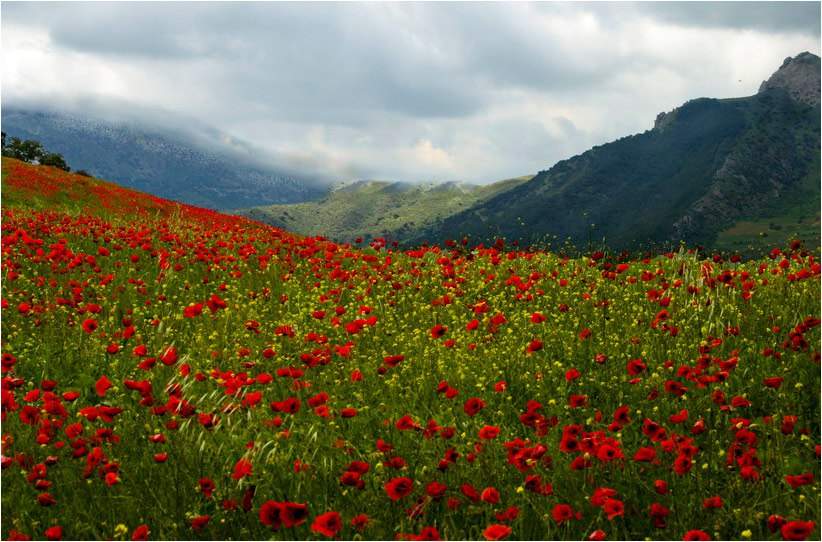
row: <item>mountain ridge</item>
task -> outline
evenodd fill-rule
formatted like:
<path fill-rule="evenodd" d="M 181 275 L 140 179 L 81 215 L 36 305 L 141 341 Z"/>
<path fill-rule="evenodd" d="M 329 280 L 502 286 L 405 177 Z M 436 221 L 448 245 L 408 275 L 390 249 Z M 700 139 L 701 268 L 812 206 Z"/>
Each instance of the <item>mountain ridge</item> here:
<path fill-rule="evenodd" d="M 347 242 L 361 238 L 366 240 L 378 237 L 401 239 L 411 235 L 417 230 L 431 225 L 438 219 L 474 203 L 488 198 L 499 192 L 526 181 L 531 176 L 523 176 L 485 185 L 477 185 L 455 181 L 443 183 L 415 183 L 366 180 L 343 183 L 334 187 L 322 198 L 316 201 L 294 204 L 264 206 L 235 211 L 239 214 L 291 231 L 306 235 L 319 234 L 338 241 Z"/>
<path fill-rule="evenodd" d="M 817 99 L 819 94 L 819 57 L 806 52 L 784 63 L 755 96 L 725 99 L 701 98 L 691 100 L 669 112 L 658 114 L 653 129 L 597 146 L 542 171 L 530 181 L 454 215 L 420 233 L 410 242 L 441 241 L 449 236 L 467 235 L 478 241 L 497 238 L 554 245 L 570 242 L 578 246 L 594 240 L 620 248 L 648 243 L 704 243 L 719 246 L 723 233 L 741 219 L 759 220 L 769 213 L 780 220 L 794 213 L 798 192 L 819 202 L 819 184 L 803 180 L 809 175 L 819 178 L 819 172 L 811 167 L 819 158 L 819 103 L 808 96 L 807 81 L 815 82 Z M 789 224 L 809 233 L 807 217 L 799 217 L 798 222 Z M 784 202 L 784 207 L 767 200 L 774 199 Z M 811 221 L 818 223 L 818 211 Z M 738 244 L 723 248 L 743 248 Z"/>
<path fill-rule="evenodd" d="M 22 108 L 4 108 L 2 115 L 3 131 L 11 137 L 39 140 L 49 150 L 62 154 L 74 169 L 83 169 L 101 178 L 114 179 L 125 186 L 152 193 L 158 196 L 203 207 L 225 210 L 257 204 L 305 201 L 320 197 L 325 191 L 323 184 L 314 179 L 277 169 L 242 153 L 233 151 L 229 145 L 223 150 L 211 148 L 179 131 L 166 130 L 159 126 L 144 127 L 131 122 L 113 122 L 48 111 L 39 111 Z"/>

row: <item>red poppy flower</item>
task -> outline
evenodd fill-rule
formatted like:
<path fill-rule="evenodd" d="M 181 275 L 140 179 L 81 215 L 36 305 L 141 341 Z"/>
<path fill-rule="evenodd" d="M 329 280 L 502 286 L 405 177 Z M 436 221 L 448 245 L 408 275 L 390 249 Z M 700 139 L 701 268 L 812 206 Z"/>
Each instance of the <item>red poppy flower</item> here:
<path fill-rule="evenodd" d="M 410 494 L 413 489 L 413 480 L 406 477 L 398 477 L 390 480 L 385 484 L 384 488 L 390 499 L 396 501 Z"/>
<path fill-rule="evenodd" d="M 353 518 L 350 523 L 352 527 L 356 529 L 361 531 L 368 525 L 370 518 L 365 514 L 359 514 Z"/>
<path fill-rule="evenodd" d="M 426 492 L 431 498 L 435 499 L 439 499 L 443 497 L 447 489 L 446 485 L 436 481 L 431 481 L 426 487 Z"/>
<path fill-rule="evenodd" d="M 811 521 L 790 521 L 781 526 L 781 534 L 784 540 L 799 541 L 805 541 L 811 534 L 815 527 L 815 523 Z"/>
<path fill-rule="evenodd" d="M 684 455 L 679 455 L 674 462 L 673 468 L 676 473 L 680 475 L 683 475 L 687 473 L 691 470 L 693 463 L 692 459 Z"/>
<path fill-rule="evenodd" d="M 203 303 L 194 303 L 184 308 L 183 315 L 186 318 L 193 318 L 202 314 L 203 308 Z"/>
<path fill-rule="evenodd" d="M 269 500 L 261 505 L 259 512 L 259 518 L 261 523 L 275 530 L 279 529 L 282 525 L 282 504 L 271 500 Z"/>
<path fill-rule="evenodd" d="M 683 537 L 683 541 L 702 541 L 711 540 L 711 537 L 705 532 L 701 530 L 690 530 L 685 533 Z"/>
<path fill-rule="evenodd" d="M 633 359 L 628 362 L 626 367 L 628 374 L 632 376 L 636 376 L 644 372 L 647 368 L 646 364 L 640 359 Z"/>
<path fill-rule="evenodd" d="M 559 524 L 575 519 L 581 519 L 581 515 L 579 512 L 575 512 L 568 504 L 556 504 L 552 510 L 552 517 L 555 522 Z"/>
<path fill-rule="evenodd" d="M 511 506 L 505 510 L 500 512 L 495 513 L 495 516 L 498 521 L 509 522 L 513 521 L 518 517 L 520 512 L 519 508 L 515 506 Z"/>
<path fill-rule="evenodd" d="M 580 395 L 572 394 L 569 398 L 568 403 L 571 408 L 579 408 L 584 406 L 587 404 L 588 398 L 586 395 Z"/>
<path fill-rule="evenodd" d="M 791 489 L 796 489 L 799 487 L 810 484 L 814 482 L 814 476 L 812 472 L 808 472 L 798 475 L 787 475 L 784 477 L 786 482 L 793 488 Z"/>
<path fill-rule="evenodd" d="M 468 415 L 473 417 L 481 410 L 486 406 L 485 402 L 479 398 L 474 397 L 468 399 L 464 404 L 464 412 Z"/>
<path fill-rule="evenodd" d="M 200 490 L 203 494 L 206 499 L 210 499 L 216 487 L 214 483 L 211 479 L 207 478 L 201 478 L 199 481 Z"/>
<path fill-rule="evenodd" d="M 651 518 L 653 525 L 657 528 L 666 528 L 666 519 L 670 514 L 670 510 L 666 507 L 658 503 L 652 503 L 649 509 L 649 515 Z"/>
<path fill-rule="evenodd" d="M 623 502 L 617 499 L 607 498 L 603 506 L 603 510 L 608 520 L 612 520 L 616 517 L 624 515 L 624 507 Z"/>
<path fill-rule="evenodd" d="M 480 499 L 480 493 L 470 484 L 466 483 L 461 485 L 461 492 L 469 499 L 474 502 L 478 502 Z"/>
<path fill-rule="evenodd" d="M 317 516 L 314 520 L 311 526 L 311 531 L 320 534 L 329 538 L 333 538 L 339 533 L 342 528 L 342 521 L 339 513 L 335 511 L 330 511 Z"/>
<path fill-rule="evenodd" d="M 104 375 L 104 376 L 100 377 L 95 384 L 95 391 L 99 397 L 105 397 L 107 390 L 111 388 L 112 384 L 108 377 Z"/>
<path fill-rule="evenodd" d="M 544 345 L 542 341 L 538 339 L 534 339 L 526 346 L 526 352 L 530 354 L 538 351 L 542 350 Z"/>
<path fill-rule="evenodd" d="M 767 523 L 768 529 L 773 533 L 781 529 L 781 527 L 787 522 L 782 516 L 776 515 L 772 515 L 768 517 Z"/>
<path fill-rule="evenodd" d="M 498 504 L 500 500 L 500 493 L 496 488 L 492 487 L 486 487 L 480 495 L 480 499 L 484 502 L 491 504 Z"/>
<path fill-rule="evenodd" d="M 178 358 L 177 351 L 175 347 L 172 346 L 167 348 L 161 356 L 160 359 L 162 363 L 168 366 L 172 365 L 177 362 Z"/>
<path fill-rule="evenodd" d="M 723 502 L 721 496 L 713 496 L 703 500 L 703 509 L 717 509 L 723 507 Z"/>
<path fill-rule="evenodd" d="M 89 334 L 93 333 L 98 327 L 98 322 L 94 319 L 89 318 L 83 321 L 82 325 L 83 331 Z"/>
<path fill-rule="evenodd" d="M 211 515 L 198 515 L 200 516 L 193 517 L 190 522 L 192 527 L 194 531 L 199 531 L 206 527 L 211 519 Z"/>
<path fill-rule="evenodd" d="M 656 458 L 656 450 L 651 446 L 646 446 L 638 449 L 633 458 L 634 462 L 653 462 Z"/>
<path fill-rule="evenodd" d="M 42 493 L 38 495 L 37 499 L 38 505 L 46 507 L 51 506 L 57 503 L 56 499 L 52 495 L 48 493 Z"/>
<path fill-rule="evenodd" d="M 615 497 L 617 494 L 616 490 L 606 487 L 600 487 L 595 489 L 592 495 L 590 500 L 592 505 L 599 507 L 602 507 L 608 499 Z"/>
<path fill-rule="evenodd" d="M 483 535 L 486 540 L 496 541 L 497 540 L 501 540 L 508 537 L 511 534 L 512 530 L 509 526 L 501 524 L 492 524 L 483 531 Z"/>
<path fill-rule="evenodd" d="M 430 332 L 430 336 L 434 339 L 438 339 L 442 337 L 447 331 L 447 327 L 440 324 L 437 324 L 431 328 Z"/>
<path fill-rule="evenodd" d="M 785 379 L 781 377 L 768 377 L 763 380 L 763 385 L 770 388 L 777 389 L 781 386 Z"/>
<path fill-rule="evenodd" d="M 281 517 L 283 526 L 287 528 L 296 527 L 306 522 L 308 515 L 308 509 L 306 505 L 302 503 L 288 502 L 281 503 Z"/>
<path fill-rule="evenodd" d="M 248 459 L 244 458 L 240 458 L 235 465 L 233 469 L 232 475 L 232 479 L 239 480 L 248 476 L 252 475 L 252 463 Z"/>
<path fill-rule="evenodd" d="M 147 541 L 150 534 L 149 526 L 145 524 L 141 524 L 135 528 L 132 534 L 131 541 Z"/>

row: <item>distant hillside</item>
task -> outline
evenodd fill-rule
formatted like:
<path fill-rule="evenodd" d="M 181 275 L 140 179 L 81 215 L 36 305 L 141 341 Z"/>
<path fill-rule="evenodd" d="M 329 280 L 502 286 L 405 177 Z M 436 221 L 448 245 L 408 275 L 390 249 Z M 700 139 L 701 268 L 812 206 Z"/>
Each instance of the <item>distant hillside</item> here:
<path fill-rule="evenodd" d="M 435 222 L 519 185 L 532 178 L 527 176 L 481 186 L 453 182 L 421 185 L 406 183 L 378 181 L 361 181 L 337 187 L 322 199 L 314 202 L 286 205 L 272 205 L 244 210 L 239 213 L 284 229 L 306 235 L 322 235 L 340 241 L 352 241 L 359 237 L 366 239 L 377 237 L 387 237 L 391 239 L 405 239 L 413 236 L 421 229 L 432 226 Z"/>
<path fill-rule="evenodd" d="M 647 243 L 701 243 L 719 248 L 754 249 L 763 244 L 773 245 L 796 233 L 819 247 L 820 171 L 820 58 L 805 52 L 785 62 L 755 96 L 735 99 L 695 99 L 667 114 L 659 114 L 654 129 L 596 147 L 539 173 L 536 177 L 443 220 L 412 238 L 438 241 L 468 234 L 476 241 L 500 237 L 557 245 L 569 240 L 580 247 L 590 240 L 616 248 L 633 247 Z"/>
<path fill-rule="evenodd" d="M 114 180 L 120 184 L 165 198 L 214 209 L 232 209 L 267 203 L 286 203 L 316 199 L 327 189 L 311 179 L 301 178 L 257 163 L 237 152 L 212 150 L 192 142 L 183 135 L 126 124 L 108 123 L 53 113 L 10 109 L 4 107 L 2 113 L 2 129 L 8 136 L 40 141 L 49 150 L 63 155 L 72 169 L 83 169 L 98 177 Z"/>

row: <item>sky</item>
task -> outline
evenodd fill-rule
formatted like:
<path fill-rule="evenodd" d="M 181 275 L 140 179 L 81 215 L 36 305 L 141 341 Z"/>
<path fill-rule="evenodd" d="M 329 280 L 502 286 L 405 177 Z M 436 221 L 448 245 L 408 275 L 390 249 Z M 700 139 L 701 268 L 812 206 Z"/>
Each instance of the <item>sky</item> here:
<path fill-rule="evenodd" d="M 127 119 L 157 126 L 178 125 L 193 131 L 215 127 L 222 146 L 247 141 L 272 161 L 334 180 L 386 179 L 416 182 L 458 180 L 483 183 L 540 171 L 596 145 L 651 128 L 656 115 L 697 97 L 732 97 L 752 95 L 786 57 L 805 51 L 820 54 L 820 2 L 535 3 L 495 4 L 455 3 L 2 3 L 2 106 L 54 109 L 92 118 Z"/>

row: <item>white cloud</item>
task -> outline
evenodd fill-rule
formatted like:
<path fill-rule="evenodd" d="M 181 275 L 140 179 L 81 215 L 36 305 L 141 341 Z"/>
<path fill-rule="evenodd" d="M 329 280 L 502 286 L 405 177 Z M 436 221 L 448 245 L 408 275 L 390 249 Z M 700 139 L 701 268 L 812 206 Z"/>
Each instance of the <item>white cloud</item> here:
<path fill-rule="evenodd" d="M 713 9 L 685 4 L 228 4 L 102 3 L 55 4 L 2 4 L 3 105 L 46 104 L 94 115 L 131 115 L 168 122 L 168 111 L 213 125 L 234 138 L 252 142 L 291 166 L 325 170 L 338 178 L 365 177 L 405 180 L 456 179 L 480 182 L 534 172 L 597 144 L 650 128 L 657 113 L 699 96 L 728 97 L 752 94 L 785 58 L 806 50 L 819 54 L 818 4 L 722 4 Z M 816 22 L 804 15 L 815 10 Z"/>

